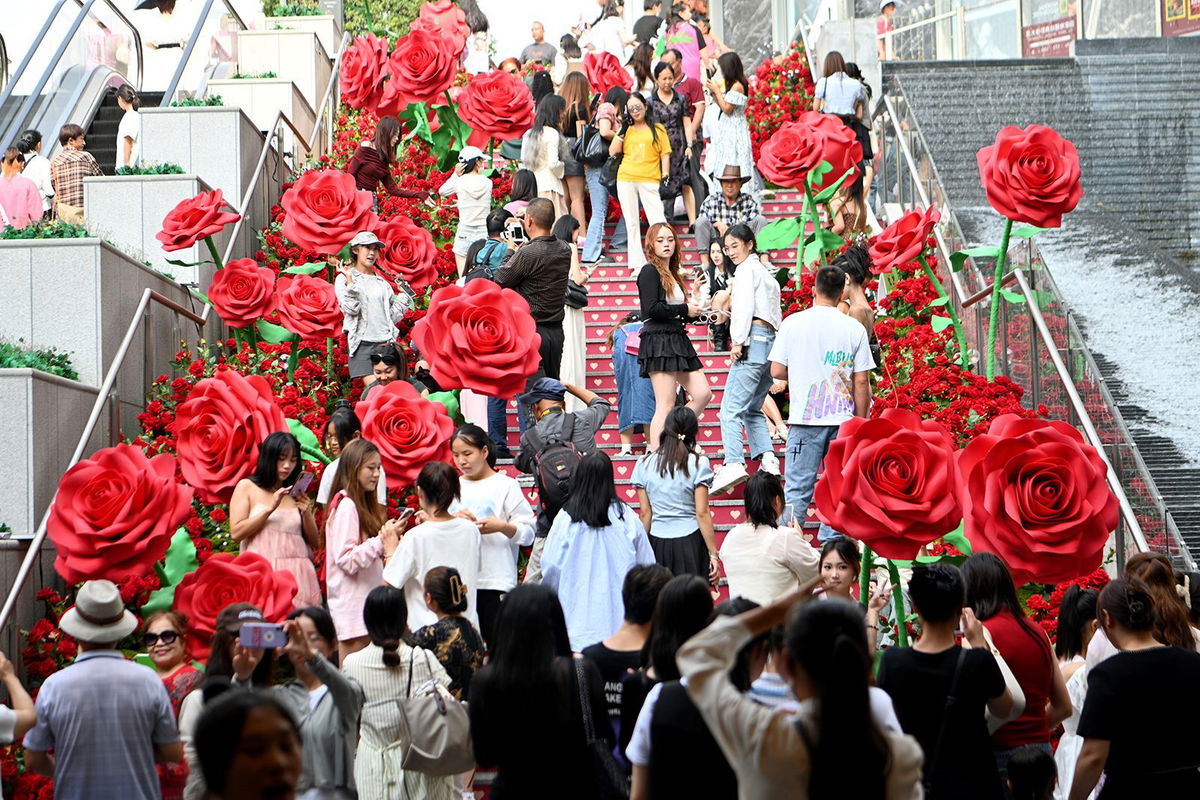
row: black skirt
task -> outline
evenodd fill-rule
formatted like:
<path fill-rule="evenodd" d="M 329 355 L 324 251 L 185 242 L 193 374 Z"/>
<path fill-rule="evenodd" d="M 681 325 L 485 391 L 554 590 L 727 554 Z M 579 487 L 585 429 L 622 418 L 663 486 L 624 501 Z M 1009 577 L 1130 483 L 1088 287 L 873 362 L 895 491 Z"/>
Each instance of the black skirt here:
<path fill-rule="evenodd" d="M 864 162 L 873 160 L 873 153 L 871 145 L 870 131 L 866 124 L 855 115 L 838 115 L 846 126 L 852 130 L 862 146 Z"/>
<path fill-rule="evenodd" d="M 683 537 L 671 538 L 658 537 L 652 534 L 648 537 L 657 563 L 670 569 L 673 575 L 692 574 L 708 579 L 710 561 L 707 548 L 700 530 Z"/>
<path fill-rule="evenodd" d="M 676 323 L 665 324 L 662 328 L 652 328 L 648 322 L 642 329 L 638 359 L 641 377 L 646 378 L 653 372 L 666 372 L 671 373 L 696 371 L 701 369 L 702 364 L 682 324 Z"/>

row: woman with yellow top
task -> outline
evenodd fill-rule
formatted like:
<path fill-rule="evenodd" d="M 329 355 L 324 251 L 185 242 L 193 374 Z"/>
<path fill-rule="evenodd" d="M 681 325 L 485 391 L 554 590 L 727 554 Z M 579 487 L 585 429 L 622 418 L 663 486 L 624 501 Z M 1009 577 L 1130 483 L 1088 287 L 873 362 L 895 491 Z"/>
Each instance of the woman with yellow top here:
<path fill-rule="evenodd" d="M 646 262 L 641 240 L 639 206 L 645 211 L 649 225 L 665 222 L 662 200 L 659 193 L 660 189 L 670 178 L 670 164 L 671 144 L 664 126 L 655 122 L 650 106 L 641 94 L 634 93 L 629 96 L 626 106 L 627 120 L 610 146 L 610 155 L 624 154 L 617 176 L 617 193 L 628 236 L 629 267 L 636 274 Z"/>

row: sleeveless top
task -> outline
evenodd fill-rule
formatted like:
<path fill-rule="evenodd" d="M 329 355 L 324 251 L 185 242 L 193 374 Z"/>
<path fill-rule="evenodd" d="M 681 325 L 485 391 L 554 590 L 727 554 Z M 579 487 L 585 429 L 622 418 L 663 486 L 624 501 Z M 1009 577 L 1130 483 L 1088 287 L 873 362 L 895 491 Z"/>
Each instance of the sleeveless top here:
<path fill-rule="evenodd" d="M 677 680 L 663 685 L 653 710 L 650 729 L 649 795 L 651 799 L 683 797 L 703 797 L 710 800 L 736 800 L 738 793 L 737 778 L 684 686 Z"/>

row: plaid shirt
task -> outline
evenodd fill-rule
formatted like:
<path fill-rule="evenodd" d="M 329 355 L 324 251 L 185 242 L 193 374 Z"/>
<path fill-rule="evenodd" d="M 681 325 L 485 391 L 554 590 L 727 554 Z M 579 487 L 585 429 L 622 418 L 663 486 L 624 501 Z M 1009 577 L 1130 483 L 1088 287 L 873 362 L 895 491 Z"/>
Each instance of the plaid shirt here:
<path fill-rule="evenodd" d="M 720 222 L 730 226 L 747 223 L 760 214 L 760 208 L 758 203 L 750 194 L 740 193 L 732 206 L 727 204 L 722 193 L 716 192 L 708 196 L 703 202 L 698 215 L 708 218 L 713 223 Z"/>
<path fill-rule="evenodd" d="M 101 176 L 103 173 L 95 158 L 91 154 L 84 151 L 64 148 L 51 159 L 51 178 L 55 193 L 55 201 L 68 205 L 82 207 L 84 202 L 83 179 L 90 176 Z"/>

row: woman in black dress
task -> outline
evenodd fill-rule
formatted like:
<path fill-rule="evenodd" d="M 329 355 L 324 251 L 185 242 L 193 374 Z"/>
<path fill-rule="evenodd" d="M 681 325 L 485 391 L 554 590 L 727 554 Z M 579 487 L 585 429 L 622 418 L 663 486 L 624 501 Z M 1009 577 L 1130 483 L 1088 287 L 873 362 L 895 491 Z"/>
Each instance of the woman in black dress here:
<path fill-rule="evenodd" d="M 701 369 L 702 364 L 688 336 L 685 325 L 701 312 L 695 300 L 689 301 L 685 284 L 680 271 L 681 256 L 678 238 L 671 226 L 664 222 L 650 226 L 644 242 L 649 261 L 641 270 L 638 277 L 640 309 L 644 321 L 638 357 L 642 376 L 650 379 L 654 390 L 656 406 L 648 438 L 650 448 L 656 451 L 667 415 L 676 403 L 676 386 L 682 387 L 691 397 L 687 404 L 699 418 L 712 397 L 712 392 Z"/>
<path fill-rule="evenodd" d="M 661 62 L 654 68 L 655 91 L 648 96 L 654 119 L 666 128 L 672 151 L 670 157 L 670 176 L 660 189 L 667 218 L 673 218 L 674 202 L 684 188 L 689 176 L 688 163 L 692 154 L 693 134 L 690 126 L 685 125 L 688 108 L 685 98 L 674 89 L 674 73 L 671 65 Z M 696 219 L 695 202 L 687 202 L 691 195 L 685 192 L 685 206 L 690 224 L 694 226 Z"/>

